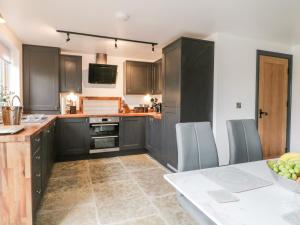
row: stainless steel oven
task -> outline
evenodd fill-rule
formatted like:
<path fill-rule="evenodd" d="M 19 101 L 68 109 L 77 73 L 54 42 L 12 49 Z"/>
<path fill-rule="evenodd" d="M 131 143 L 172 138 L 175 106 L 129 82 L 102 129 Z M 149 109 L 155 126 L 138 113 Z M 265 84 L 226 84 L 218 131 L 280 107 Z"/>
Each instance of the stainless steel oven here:
<path fill-rule="evenodd" d="M 90 125 L 90 154 L 106 152 L 119 151 L 119 117 L 92 117 L 89 119 Z"/>

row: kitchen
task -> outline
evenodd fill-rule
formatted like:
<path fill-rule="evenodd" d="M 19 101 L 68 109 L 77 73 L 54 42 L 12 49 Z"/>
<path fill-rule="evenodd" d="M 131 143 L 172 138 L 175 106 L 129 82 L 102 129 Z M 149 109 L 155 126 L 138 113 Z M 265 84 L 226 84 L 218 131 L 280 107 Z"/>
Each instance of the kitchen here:
<path fill-rule="evenodd" d="M 300 50 L 297 36 L 284 31 L 295 29 L 292 23 L 279 20 L 278 10 L 290 20 L 298 15 L 294 10 L 300 7 L 299 3 L 279 3 L 270 7 L 258 0 L 244 2 L 194 1 L 189 4 L 167 0 L 148 3 L 135 0 L 130 4 L 126 1 L 105 2 L 101 1 L 74 2 L 70 0 L 58 1 L 0 1 L 0 104 L 2 108 L 0 131 L 0 225 L 80 225 L 239 225 L 266 224 L 291 225 L 298 224 L 300 167 L 299 160 L 299 103 L 291 98 L 299 95 Z M 265 11 L 270 12 L 271 26 L 265 15 Z"/>
<path fill-rule="evenodd" d="M 147 153 L 158 162 L 160 167 L 175 171 L 177 166 L 177 153 L 174 147 L 175 129 L 175 123 L 180 120 L 193 121 L 211 119 L 212 104 L 213 54 L 214 43 L 210 41 L 181 37 L 164 48 L 164 58 L 151 62 L 127 60 L 118 65 L 107 64 L 107 54 L 94 54 L 95 61 L 83 64 L 82 56 L 73 54 L 61 53 L 61 49 L 45 46 L 23 45 L 23 69 L 24 117 L 21 125 L 13 128 L 26 129 L 15 134 L 0 137 L 5 147 L 3 153 L 10 151 L 5 160 L 10 161 L 10 154 L 14 155 L 14 161 L 17 157 L 18 164 L 13 167 L 14 171 L 26 170 L 24 174 L 13 178 L 8 174 L 6 178 L 14 180 L 13 185 L 8 187 L 9 192 L 18 187 L 17 183 L 29 182 L 27 186 L 23 186 L 21 202 L 31 200 L 32 204 L 27 205 L 24 210 L 33 212 L 25 220 L 32 221 L 39 220 L 38 213 L 41 206 L 43 212 L 43 205 L 47 195 L 47 191 L 52 186 L 51 181 L 56 180 L 51 178 L 53 166 L 70 161 L 79 160 L 86 160 L 107 157 L 118 157 L 136 154 Z M 173 85 L 174 77 L 165 77 L 163 86 L 162 60 L 168 61 L 170 66 L 165 67 L 166 75 L 170 74 L 169 70 L 173 70 L 173 66 L 179 62 L 181 56 L 174 58 L 173 54 L 179 52 L 186 58 L 191 60 L 195 57 L 204 61 L 200 64 L 182 62 L 182 70 L 194 69 L 187 81 L 183 71 L 178 67 L 178 78 L 182 84 Z M 115 90 L 120 83 L 115 84 L 117 79 L 123 80 L 124 96 L 87 96 L 83 94 L 84 88 L 89 85 L 95 90 L 100 91 L 102 86 Z M 126 101 L 131 101 L 131 95 L 141 100 L 145 104 L 131 108 Z M 199 93 L 204 97 L 199 98 L 197 104 L 189 100 L 200 86 L 204 86 Z M 184 92 L 179 96 L 179 89 L 181 85 L 189 85 L 191 92 Z M 161 111 L 161 104 L 158 99 L 165 102 L 166 115 L 162 116 Z M 192 46 L 194 53 L 197 48 L 200 54 L 194 55 L 188 54 Z M 195 110 L 187 112 L 187 108 L 191 103 Z M 25 150 L 19 153 L 16 145 Z M 178 97 L 182 98 L 181 103 L 177 105 Z M 32 175 L 26 176 L 31 167 Z M 204 75 L 200 78 L 196 75 L 200 72 Z M 166 185 L 161 175 L 159 179 Z M 170 79 L 170 87 L 166 84 Z M 165 93 L 162 99 L 161 92 Z"/>

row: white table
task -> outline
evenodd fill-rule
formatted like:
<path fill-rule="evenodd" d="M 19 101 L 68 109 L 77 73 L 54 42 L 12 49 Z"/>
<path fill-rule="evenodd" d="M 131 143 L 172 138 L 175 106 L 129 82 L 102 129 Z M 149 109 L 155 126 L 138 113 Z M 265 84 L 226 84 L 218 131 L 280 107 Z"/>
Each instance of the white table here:
<path fill-rule="evenodd" d="M 215 223 L 218 225 L 290 225 L 282 217 L 283 214 L 289 213 L 300 209 L 300 195 L 284 189 L 274 183 L 274 185 L 236 194 L 235 192 L 234 195 L 241 199 L 237 202 L 225 203 L 218 203 L 211 198 L 206 192 L 223 189 L 222 187 L 200 174 L 200 170 L 170 174 L 164 176 L 167 181 L 179 192 L 187 198 L 192 203 Z M 255 175 L 269 181 L 274 181 L 267 166 L 265 161 L 257 161 L 259 162 L 254 162 L 232 165 L 231 166 Z"/>

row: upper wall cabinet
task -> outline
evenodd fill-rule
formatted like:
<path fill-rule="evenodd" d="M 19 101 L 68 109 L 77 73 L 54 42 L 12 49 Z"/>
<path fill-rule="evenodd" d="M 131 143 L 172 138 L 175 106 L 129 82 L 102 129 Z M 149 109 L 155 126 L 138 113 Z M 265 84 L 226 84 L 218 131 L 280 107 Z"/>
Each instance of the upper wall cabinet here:
<path fill-rule="evenodd" d="M 152 84 L 152 94 L 161 94 L 162 92 L 162 59 L 160 59 L 153 63 L 153 67 Z"/>
<path fill-rule="evenodd" d="M 61 55 L 60 58 L 60 92 L 71 92 L 82 93 L 82 57 L 80 56 L 68 55 Z"/>
<path fill-rule="evenodd" d="M 145 62 L 131 61 L 126 61 L 124 65 L 124 75 L 125 73 L 124 82 L 124 90 L 125 94 L 130 95 L 130 94 L 135 95 L 139 95 L 150 94 L 152 91 L 152 63 Z"/>
<path fill-rule="evenodd" d="M 58 48 L 38 46 L 27 45 L 23 45 L 23 85 L 24 107 L 24 113 L 34 113 L 57 114 L 59 113 L 59 59 L 60 49 Z"/>

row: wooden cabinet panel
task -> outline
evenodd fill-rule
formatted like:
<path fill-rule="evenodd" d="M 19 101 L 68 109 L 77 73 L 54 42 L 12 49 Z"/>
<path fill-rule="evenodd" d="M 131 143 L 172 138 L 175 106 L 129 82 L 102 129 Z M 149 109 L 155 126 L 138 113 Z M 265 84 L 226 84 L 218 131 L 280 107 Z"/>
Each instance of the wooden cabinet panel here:
<path fill-rule="evenodd" d="M 82 93 L 82 58 L 81 56 L 67 55 L 61 55 L 60 58 L 60 91 L 63 92 L 71 92 Z"/>
<path fill-rule="evenodd" d="M 36 113 L 40 112 L 43 113 L 54 114 L 59 112 L 59 52 L 60 52 L 59 48 L 45 47 L 39 46 L 23 45 L 23 80 L 24 102 L 24 109 L 25 113 Z"/>
<path fill-rule="evenodd" d="M 153 63 L 152 86 L 152 94 L 161 94 L 162 92 L 162 63 L 162 59 L 159 59 L 159 60 L 154 63 Z"/>
<path fill-rule="evenodd" d="M 58 140 L 58 145 L 59 147 L 57 153 L 56 153 L 59 158 L 65 156 L 81 155 L 85 155 L 89 153 L 89 142 L 90 138 L 89 131 L 89 125 L 88 118 L 73 118 L 71 119 L 59 119 L 58 122 L 57 136 Z"/>
<path fill-rule="evenodd" d="M 179 120 L 179 116 L 178 109 L 176 108 L 168 107 L 164 107 L 163 110 L 163 116 L 162 114 L 163 122 L 163 132 L 162 136 L 163 140 L 162 145 L 162 156 L 163 160 L 167 162 L 169 168 L 173 168 L 177 169 L 178 157 L 177 145 L 176 136 L 176 124 L 177 124 Z"/>
<path fill-rule="evenodd" d="M 120 136 L 119 134 L 120 142 L 120 149 L 122 150 L 126 150 L 143 149 L 145 146 L 145 118 L 143 117 L 121 117 L 120 120 Z"/>
<path fill-rule="evenodd" d="M 165 154 L 167 165 L 172 169 L 176 171 L 178 158 L 176 138 L 176 133 L 175 124 L 182 122 L 195 122 L 208 121 L 212 122 L 213 102 L 214 58 L 214 43 L 210 41 L 188 38 L 183 37 L 170 44 L 163 49 L 163 94 L 162 99 L 163 105 L 162 112 L 163 126 L 162 130 L 163 138 L 163 144 L 162 149 L 167 152 Z"/>
<path fill-rule="evenodd" d="M 124 66 L 125 70 L 124 85 L 125 94 L 135 94 L 140 95 L 151 94 L 152 90 L 152 63 L 133 61 L 126 61 Z"/>
<path fill-rule="evenodd" d="M 181 49 L 175 45 L 173 48 L 171 48 L 164 52 L 164 66 L 163 70 L 164 74 L 163 94 L 162 99 L 163 104 L 170 107 L 175 107 L 179 105 L 180 103 L 180 95 L 181 91 L 180 86 L 181 64 Z"/>
<path fill-rule="evenodd" d="M 149 116 L 146 120 L 146 142 L 145 146 L 146 148 L 149 152 L 149 154 L 160 162 L 164 164 L 161 151 L 162 151 L 161 146 L 161 120 L 150 117 Z"/>

